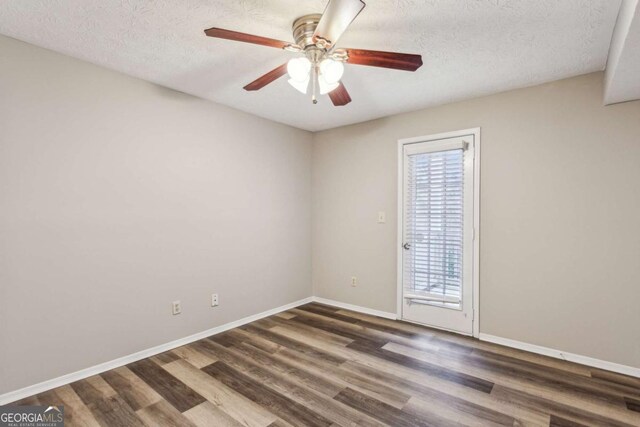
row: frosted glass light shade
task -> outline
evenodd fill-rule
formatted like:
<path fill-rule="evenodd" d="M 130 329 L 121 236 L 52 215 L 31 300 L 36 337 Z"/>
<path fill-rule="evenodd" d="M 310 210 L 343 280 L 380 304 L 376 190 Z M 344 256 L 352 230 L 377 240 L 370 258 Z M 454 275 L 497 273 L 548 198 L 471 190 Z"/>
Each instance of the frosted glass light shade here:
<path fill-rule="evenodd" d="M 320 64 L 320 72 L 323 77 L 328 84 L 333 84 L 338 83 L 342 76 L 344 72 L 344 66 L 342 62 L 337 61 L 330 59 L 324 59 Z"/>
<path fill-rule="evenodd" d="M 318 76 L 318 82 L 320 94 L 323 95 L 328 93 L 335 89 L 339 86 L 339 82 L 329 83 L 327 82 L 323 75 L 319 75 L 321 76 Z"/>
<path fill-rule="evenodd" d="M 288 74 L 292 80 L 299 81 L 309 80 L 309 73 L 311 69 L 311 62 L 307 58 L 301 57 L 303 58 L 295 58 L 290 60 L 287 65 L 287 70 Z"/>
<path fill-rule="evenodd" d="M 306 80 L 295 80 L 292 78 L 288 80 L 288 83 L 303 94 L 307 94 L 307 92 L 310 80 L 309 76 L 307 76 Z"/>

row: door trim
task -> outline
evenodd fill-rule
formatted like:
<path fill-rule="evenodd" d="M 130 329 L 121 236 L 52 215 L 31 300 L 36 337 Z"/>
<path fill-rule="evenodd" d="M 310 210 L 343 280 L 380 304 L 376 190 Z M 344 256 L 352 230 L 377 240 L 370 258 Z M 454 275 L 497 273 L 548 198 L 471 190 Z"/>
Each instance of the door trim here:
<path fill-rule="evenodd" d="M 405 145 L 409 144 L 470 136 L 474 137 L 474 155 L 473 222 L 474 232 L 472 265 L 473 271 L 472 279 L 473 297 L 473 337 L 479 338 L 480 332 L 480 315 L 479 304 L 480 296 L 479 273 L 480 227 L 480 161 L 481 145 L 480 135 L 481 127 L 462 130 L 402 139 L 398 139 L 398 159 L 397 212 L 397 305 L 396 312 L 398 319 L 402 320 L 403 295 L 403 272 L 402 261 L 403 253 L 402 246 L 404 218 L 403 214 L 404 154 L 403 150 Z"/>

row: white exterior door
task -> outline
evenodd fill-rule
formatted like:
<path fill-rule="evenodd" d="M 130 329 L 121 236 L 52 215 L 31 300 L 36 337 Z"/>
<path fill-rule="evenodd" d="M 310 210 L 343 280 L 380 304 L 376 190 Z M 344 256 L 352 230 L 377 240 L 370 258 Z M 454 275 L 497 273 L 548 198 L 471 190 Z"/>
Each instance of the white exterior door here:
<path fill-rule="evenodd" d="M 471 134 L 440 139 L 401 141 L 402 156 L 401 241 L 399 306 L 402 319 L 469 335 L 473 335 L 474 309 L 474 257 L 474 238 L 476 222 L 474 200 L 475 160 L 474 155 L 476 135 Z"/>

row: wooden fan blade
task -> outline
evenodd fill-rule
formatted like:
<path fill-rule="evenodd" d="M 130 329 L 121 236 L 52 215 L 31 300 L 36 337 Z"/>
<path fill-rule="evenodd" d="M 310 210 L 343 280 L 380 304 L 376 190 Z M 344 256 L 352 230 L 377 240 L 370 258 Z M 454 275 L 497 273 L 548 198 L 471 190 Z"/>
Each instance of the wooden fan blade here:
<path fill-rule="evenodd" d="M 335 107 L 336 106 L 343 106 L 351 102 L 352 100 L 349 94 L 344 85 L 340 82 L 338 87 L 332 91 L 328 94 Z"/>
<path fill-rule="evenodd" d="M 244 89 L 248 91 L 255 91 L 260 89 L 276 80 L 282 76 L 287 73 L 287 63 L 285 63 L 267 73 L 245 86 Z"/>
<path fill-rule="evenodd" d="M 410 71 L 415 71 L 423 65 L 421 55 L 399 53 L 393 52 L 376 51 L 359 49 L 345 49 L 348 54 L 348 58 L 346 62 L 350 64 L 364 65 Z"/>
<path fill-rule="evenodd" d="M 205 34 L 210 37 L 220 38 L 230 40 L 243 42 L 261 45 L 283 49 L 293 44 L 287 42 L 239 32 L 217 28 L 211 28 L 206 30 L 205 29 Z"/>
<path fill-rule="evenodd" d="M 336 42 L 365 6 L 364 0 L 330 0 L 314 32 L 314 41 L 323 40 L 330 46 L 335 45 Z"/>

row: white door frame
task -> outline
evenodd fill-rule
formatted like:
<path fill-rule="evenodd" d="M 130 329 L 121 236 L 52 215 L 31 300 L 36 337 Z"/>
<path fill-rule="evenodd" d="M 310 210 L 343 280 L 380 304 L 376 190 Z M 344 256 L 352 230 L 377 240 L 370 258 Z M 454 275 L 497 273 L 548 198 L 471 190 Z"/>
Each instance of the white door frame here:
<path fill-rule="evenodd" d="M 480 313 L 479 308 L 480 293 L 479 280 L 479 261 L 480 235 L 479 231 L 480 203 L 480 127 L 470 129 L 402 139 L 398 140 L 398 169 L 397 208 L 398 212 L 397 233 L 397 318 L 402 320 L 403 294 L 403 224 L 404 220 L 403 213 L 403 201 L 404 193 L 403 189 L 404 179 L 404 145 L 408 144 L 469 136 L 473 136 L 474 144 L 474 155 L 473 222 L 474 231 L 472 264 L 473 272 L 472 278 L 473 298 L 473 337 L 479 338 Z"/>

